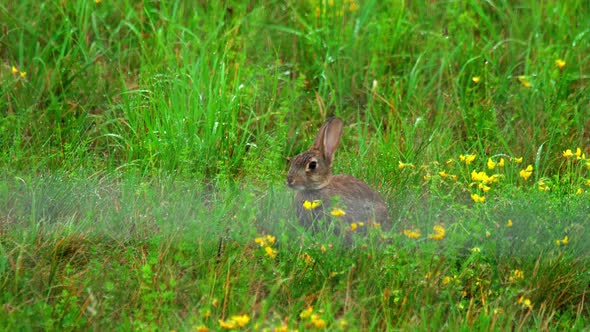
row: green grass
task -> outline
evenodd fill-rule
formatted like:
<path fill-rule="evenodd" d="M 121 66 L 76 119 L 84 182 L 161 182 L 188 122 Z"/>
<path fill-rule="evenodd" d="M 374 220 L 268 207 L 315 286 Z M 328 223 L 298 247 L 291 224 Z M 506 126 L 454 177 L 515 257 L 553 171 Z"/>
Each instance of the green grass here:
<path fill-rule="evenodd" d="M 448 2 L 370 1 L 263 1 L 255 2 L 180 1 L 174 2 L 89 1 L 15 2 L 0 5 L 0 115 L 0 326 L 7 330 L 218 330 L 235 315 L 247 315 L 251 319 L 242 330 L 308 329 L 349 330 L 580 330 L 590 326 L 588 217 L 590 213 L 590 22 L 588 1 L 454 1 Z M 333 114 L 345 119 L 344 137 L 335 160 L 335 171 L 356 175 L 380 191 L 389 205 L 393 227 L 390 231 L 370 230 L 368 236 L 354 234 L 351 247 L 330 234 L 312 234 L 299 227 L 292 204 L 293 193 L 283 186 L 289 158 L 307 148 L 324 120 Z M 443 240 L 431 239 L 434 225 L 445 227 Z M 275 235 L 275 243 L 257 244 L 256 238 Z M 533 170 L 527 180 L 520 175 L 530 164 Z M 475 203 L 473 194 L 485 197 L 485 203 Z M 459 156 L 477 155 L 470 164 Z M 417 240 L 404 235 L 420 230 Z M 506 165 L 488 168 L 488 160 Z M 496 180 L 477 178 L 482 171 Z M 313 306 L 310 317 L 300 314 Z"/>

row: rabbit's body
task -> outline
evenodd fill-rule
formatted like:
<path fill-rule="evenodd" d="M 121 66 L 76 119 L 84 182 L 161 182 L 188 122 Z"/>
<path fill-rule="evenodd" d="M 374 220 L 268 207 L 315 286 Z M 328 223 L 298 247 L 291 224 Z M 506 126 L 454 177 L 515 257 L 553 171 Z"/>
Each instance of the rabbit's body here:
<path fill-rule="evenodd" d="M 342 121 L 338 118 L 331 118 L 324 125 L 318 133 L 315 141 L 311 148 L 295 157 L 292 162 L 287 178 L 287 185 L 293 189 L 297 190 L 296 199 L 298 218 L 303 225 L 308 228 L 312 226 L 315 221 L 323 219 L 332 221 L 337 219 L 349 224 L 355 222 L 361 222 L 369 224 L 378 223 L 387 227 L 389 218 L 386 205 L 379 194 L 362 181 L 350 175 L 332 175 L 331 168 L 334 153 L 339 144 L 342 128 Z M 304 206 L 305 201 L 312 202 L 320 199 L 321 204 L 307 210 Z M 346 214 L 335 217 L 330 213 L 336 208 L 343 210 Z"/>
<path fill-rule="evenodd" d="M 364 182 L 350 175 L 335 175 L 327 186 L 318 190 L 306 190 L 298 191 L 296 195 L 297 214 L 299 219 L 306 228 L 310 227 L 314 220 L 319 220 L 323 218 L 327 220 L 332 219 L 331 212 L 337 207 L 345 211 L 344 215 L 337 218 L 349 224 L 354 222 L 375 223 L 387 223 L 388 219 L 388 214 L 386 206 L 381 197 L 375 192 Z M 311 210 L 305 209 L 303 205 L 305 201 L 313 202 L 320 199 L 321 205 Z M 334 198 L 337 202 L 332 202 Z"/>

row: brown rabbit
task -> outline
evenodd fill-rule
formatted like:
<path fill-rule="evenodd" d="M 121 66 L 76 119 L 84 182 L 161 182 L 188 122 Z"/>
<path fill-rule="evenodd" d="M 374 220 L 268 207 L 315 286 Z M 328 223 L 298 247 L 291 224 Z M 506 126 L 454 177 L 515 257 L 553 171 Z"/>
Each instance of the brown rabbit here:
<path fill-rule="evenodd" d="M 311 225 L 315 231 L 317 227 L 314 222 L 323 218 L 329 221 L 341 220 L 349 224 L 356 222 L 364 222 L 367 226 L 374 223 L 378 223 L 386 227 L 388 226 L 388 213 L 386 205 L 379 194 L 362 181 L 350 175 L 332 175 L 331 167 L 334 155 L 340 141 L 343 124 L 342 120 L 336 117 L 332 117 L 321 127 L 311 148 L 295 157 L 291 163 L 286 182 L 289 187 L 297 191 L 296 195 L 297 213 L 300 222 L 308 229 Z M 345 214 L 338 217 L 330 215 L 335 207 L 344 210 Z M 313 202 L 320 199 L 321 204 L 312 208 L 304 206 L 305 201 Z M 339 227 L 334 225 L 338 233 Z"/>

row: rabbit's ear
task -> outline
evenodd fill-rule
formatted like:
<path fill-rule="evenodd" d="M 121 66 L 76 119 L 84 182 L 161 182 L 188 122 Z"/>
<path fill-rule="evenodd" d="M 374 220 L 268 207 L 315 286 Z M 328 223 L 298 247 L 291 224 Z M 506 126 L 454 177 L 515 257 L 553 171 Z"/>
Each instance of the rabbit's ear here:
<path fill-rule="evenodd" d="M 339 144 L 342 132 L 343 123 L 341 119 L 336 117 L 332 117 L 321 127 L 317 135 L 313 147 L 321 151 L 324 157 L 330 165 L 333 159 L 334 154 Z"/>

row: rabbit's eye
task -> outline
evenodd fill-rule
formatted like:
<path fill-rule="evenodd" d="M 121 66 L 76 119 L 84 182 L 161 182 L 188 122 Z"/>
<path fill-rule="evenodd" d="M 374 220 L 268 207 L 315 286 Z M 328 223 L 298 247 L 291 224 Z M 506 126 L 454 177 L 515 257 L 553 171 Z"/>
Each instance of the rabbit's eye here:
<path fill-rule="evenodd" d="M 315 170 L 317 166 L 317 162 L 316 161 L 312 161 L 308 164 L 308 168 L 311 170 Z"/>

